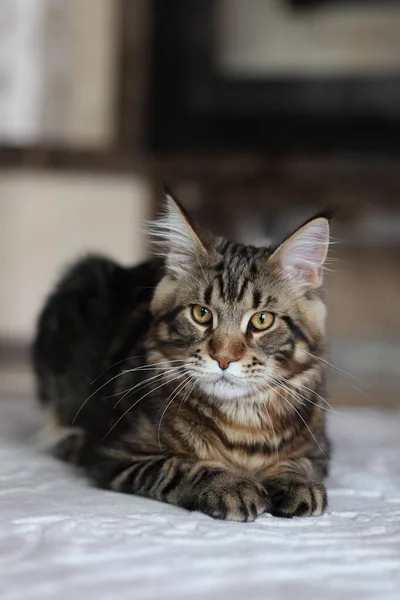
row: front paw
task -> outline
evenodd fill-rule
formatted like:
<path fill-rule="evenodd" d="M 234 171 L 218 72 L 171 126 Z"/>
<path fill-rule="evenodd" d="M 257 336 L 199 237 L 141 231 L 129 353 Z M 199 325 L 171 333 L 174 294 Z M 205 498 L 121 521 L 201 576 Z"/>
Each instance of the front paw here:
<path fill-rule="evenodd" d="M 221 471 L 211 474 L 208 482 L 198 494 L 195 508 L 204 513 L 217 519 L 244 522 L 254 521 L 259 515 L 269 510 L 271 505 L 270 499 L 264 487 L 257 482 L 250 479 L 240 478 L 226 471 Z"/>
<path fill-rule="evenodd" d="M 327 494 L 326 489 L 323 484 L 308 481 L 304 479 L 297 479 L 275 478 L 266 482 L 265 486 L 270 496 L 272 505 L 270 511 L 275 516 L 290 518 L 296 516 L 320 516 L 325 512 L 327 505 Z"/>

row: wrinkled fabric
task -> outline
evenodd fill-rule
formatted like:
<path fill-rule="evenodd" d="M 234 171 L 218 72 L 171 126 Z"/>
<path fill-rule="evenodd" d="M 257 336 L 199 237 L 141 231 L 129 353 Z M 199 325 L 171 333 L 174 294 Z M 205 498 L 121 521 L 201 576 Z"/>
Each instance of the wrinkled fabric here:
<path fill-rule="evenodd" d="M 223 522 L 146 499 L 95 489 L 80 473 L 40 452 L 33 446 L 30 437 L 41 418 L 33 402 L 0 402 L 0 599 L 5 600 L 135 599 L 183 600 L 202 598 L 224 600 L 254 599 L 259 600 L 316 598 L 321 599 L 400 599 L 400 414 L 346 408 L 328 417 L 335 451 L 329 483 L 329 510 L 323 517 L 286 520 L 265 515 L 249 524 Z"/>

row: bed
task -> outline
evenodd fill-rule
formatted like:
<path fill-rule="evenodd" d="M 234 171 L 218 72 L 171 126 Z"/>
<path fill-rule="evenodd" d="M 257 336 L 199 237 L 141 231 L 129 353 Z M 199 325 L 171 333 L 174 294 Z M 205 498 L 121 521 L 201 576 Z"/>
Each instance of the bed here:
<path fill-rule="evenodd" d="M 222 522 L 149 500 L 95 489 L 80 473 L 37 450 L 31 439 L 40 422 L 40 413 L 33 401 L 3 400 L 0 404 L 0 595 L 2 600 L 64 600 L 78 598 L 99 600 L 108 598 L 181 600 L 202 598 L 224 600 L 267 600 L 293 598 L 344 599 L 400 599 L 400 413 L 387 413 L 362 409 L 340 409 L 328 419 L 335 452 L 329 484 L 330 508 L 323 517 L 287 520 L 264 515 L 254 523 L 245 524 Z"/>

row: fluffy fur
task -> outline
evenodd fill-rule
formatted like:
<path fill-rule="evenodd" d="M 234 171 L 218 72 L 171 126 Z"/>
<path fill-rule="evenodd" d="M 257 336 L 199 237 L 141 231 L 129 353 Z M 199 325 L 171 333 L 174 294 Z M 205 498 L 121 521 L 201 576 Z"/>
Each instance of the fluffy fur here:
<path fill-rule="evenodd" d="M 324 263 L 329 243 L 329 224 L 327 215 L 319 215 L 303 225 L 277 247 L 256 248 L 213 237 L 192 223 L 178 202 L 167 195 L 165 215 L 151 227 L 160 257 L 127 270 L 102 257 L 89 257 L 70 268 L 48 300 L 41 315 L 33 353 L 39 395 L 60 434 L 56 454 L 82 466 L 95 483 L 109 489 L 146 496 L 223 519 L 249 521 L 266 511 L 285 517 L 322 514 L 328 503 L 323 481 L 328 469 L 329 445 L 325 431 L 323 358 L 325 346 L 325 309 L 321 291 Z M 193 317 L 193 305 L 203 306 L 212 319 L 204 325 Z M 253 327 L 254 315 L 267 314 L 272 325 L 264 331 Z"/>

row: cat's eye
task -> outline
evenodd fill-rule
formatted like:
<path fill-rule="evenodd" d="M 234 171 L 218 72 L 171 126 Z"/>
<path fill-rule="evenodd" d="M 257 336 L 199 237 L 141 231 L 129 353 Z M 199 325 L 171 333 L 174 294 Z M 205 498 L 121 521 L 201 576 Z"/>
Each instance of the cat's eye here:
<path fill-rule="evenodd" d="M 198 323 L 202 325 L 209 325 L 212 320 L 212 315 L 211 311 L 207 308 L 203 306 L 199 305 L 193 305 L 191 309 L 191 314 L 193 319 Z"/>
<path fill-rule="evenodd" d="M 269 312 L 264 311 L 255 314 L 252 316 L 249 323 L 252 329 L 258 331 L 264 331 L 268 329 L 273 325 L 275 318 L 273 314 Z"/>

